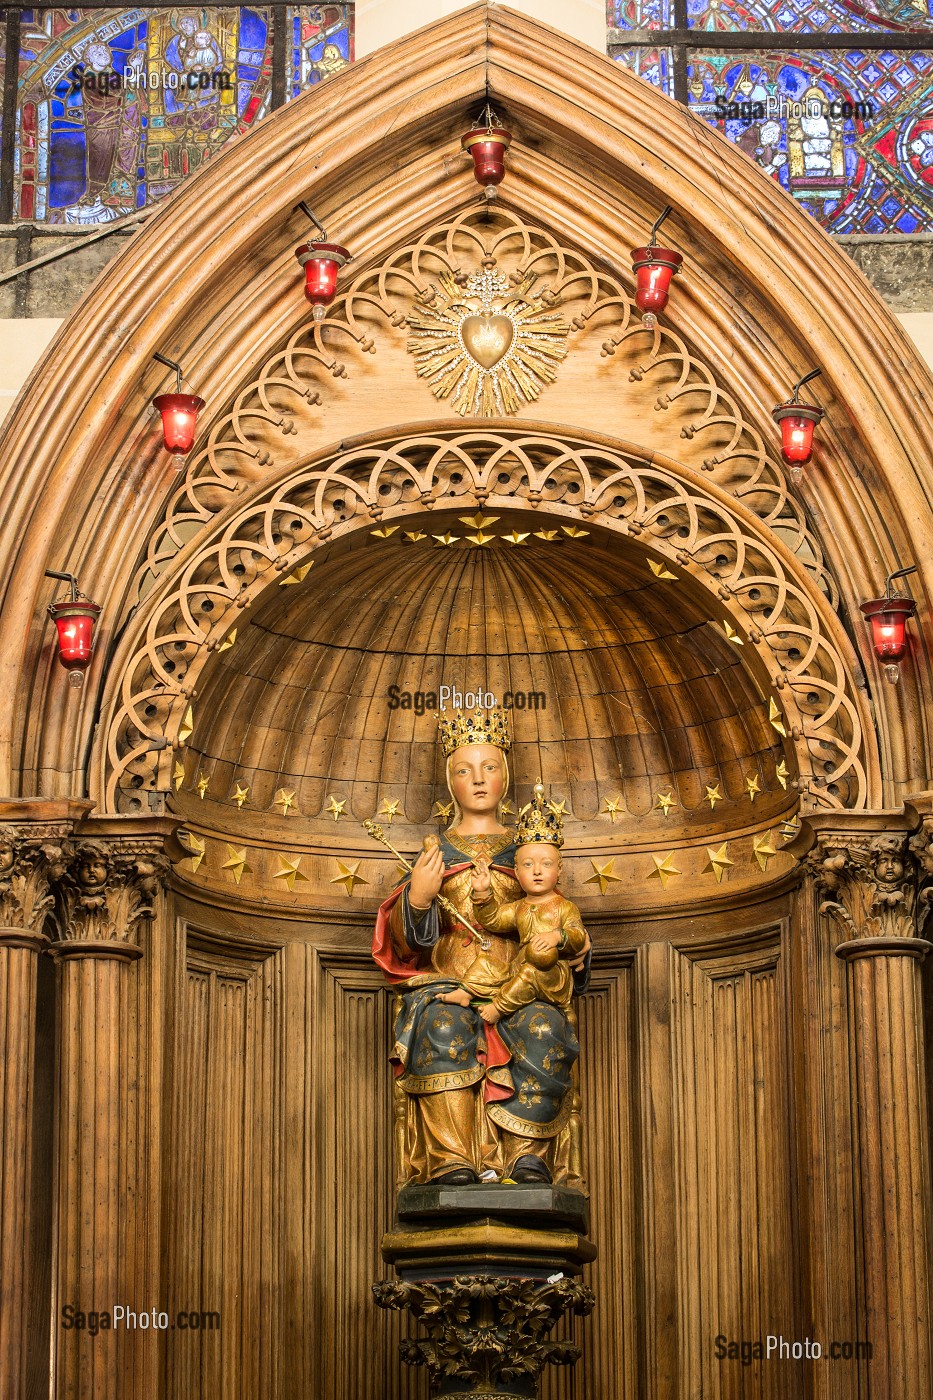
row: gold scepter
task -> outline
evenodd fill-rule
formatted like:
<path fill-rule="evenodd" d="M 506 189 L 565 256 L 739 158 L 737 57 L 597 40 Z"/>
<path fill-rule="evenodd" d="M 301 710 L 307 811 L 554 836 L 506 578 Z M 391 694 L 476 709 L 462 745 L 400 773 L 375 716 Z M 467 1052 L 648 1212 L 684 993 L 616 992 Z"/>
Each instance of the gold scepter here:
<path fill-rule="evenodd" d="M 492 945 L 489 938 L 474 926 L 459 912 L 454 904 L 439 893 L 436 897 L 439 904 L 476 940 L 483 951 L 488 951 Z M 389 841 L 380 825 L 370 820 L 365 820 L 362 824 L 369 834 L 389 850 L 410 875 L 414 868 Z"/>

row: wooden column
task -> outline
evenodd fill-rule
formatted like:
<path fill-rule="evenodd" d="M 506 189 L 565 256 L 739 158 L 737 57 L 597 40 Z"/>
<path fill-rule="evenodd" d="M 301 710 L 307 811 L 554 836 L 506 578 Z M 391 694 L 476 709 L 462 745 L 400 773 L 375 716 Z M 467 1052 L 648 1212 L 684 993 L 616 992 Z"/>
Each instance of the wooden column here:
<path fill-rule="evenodd" d="M 55 1270 L 53 1303 L 55 1396 L 62 1400 L 116 1400 L 127 1392 L 121 1361 L 126 1339 L 118 1332 L 61 1326 L 62 1308 L 69 1304 L 83 1313 L 111 1313 L 117 1303 L 145 1309 L 159 1304 L 159 1298 L 137 1299 L 127 1259 L 127 1242 L 135 1227 L 127 1211 L 127 1182 L 133 1171 L 128 1159 L 126 1039 L 131 1030 L 128 1013 L 137 961 L 142 955 L 141 924 L 151 919 L 167 875 L 166 835 L 175 825 L 164 819 L 128 819 L 85 824 L 93 838 L 79 840 L 62 882 L 61 937 L 52 947 L 59 962 L 59 1028 Z"/>
<path fill-rule="evenodd" d="M 35 1105 L 34 1081 L 37 973 L 39 955 L 50 945 L 45 925 L 54 900 L 52 885 L 64 867 L 69 836 L 76 818 L 85 814 L 88 804 L 2 802 L 0 810 L 0 1130 L 0 1398 L 26 1395 L 28 1303 L 31 1284 L 32 1148 Z"/>
<path fill-rule="evenodd" d="M 822 814 L 808 819 L 814 843 L 806 863 L 823 897 L 819 912 L 840 924 L 847 936 L 835 951 L 848 965 L 850 1055 L 857 1122 L 858 1237 L 856 1245 L 863 1285 L 865 1336 L 838 1340 L 867 1341 L 872 1345 L 872 1360 L 862 1368 L 869 1400 L 927 1400 L 933 1390 L 933 1344 L 930 1317 L 933 1252 L 924 1033 L 920 992 L 920 964 L 932 945 L 918 936 L 926 911 L 923 887 L 926 877 L 917 843 L 918 812 L 908 807 L 905 813 Z"/>

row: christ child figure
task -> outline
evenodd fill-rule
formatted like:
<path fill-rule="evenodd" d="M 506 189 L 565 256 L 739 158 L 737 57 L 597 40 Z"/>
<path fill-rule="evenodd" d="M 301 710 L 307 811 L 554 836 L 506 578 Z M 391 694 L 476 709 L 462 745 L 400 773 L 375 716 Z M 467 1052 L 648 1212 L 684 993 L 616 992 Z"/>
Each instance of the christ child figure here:
<path fill-rule="evenodd" d="M 493 896 L 487 863 L 478 861 L 471 877 L 473 910 L 485 928 L 496 933 L 518 933 L 519 948 L 507 970 L 480 951 L 457 990 L 437 996 L 436 1000 L 468 1006 L 476 999 L 481 1002 L 477 1010 L 489 1025 L 535 1001 L 545 1001 L 567 1012 L 573 992 L 573 979 L 568 960 L 579 956 L 587 947 L 587 937 L 577 905 L 563 897 L 556 888 L 562 869 L 560 850 L 563 840 L 560 816 L 545 805 L 540 780 L 535 784 L 534 799 L 519 815 L 515 873 L 524 895 L 523 899 L 498 904 Z"/>

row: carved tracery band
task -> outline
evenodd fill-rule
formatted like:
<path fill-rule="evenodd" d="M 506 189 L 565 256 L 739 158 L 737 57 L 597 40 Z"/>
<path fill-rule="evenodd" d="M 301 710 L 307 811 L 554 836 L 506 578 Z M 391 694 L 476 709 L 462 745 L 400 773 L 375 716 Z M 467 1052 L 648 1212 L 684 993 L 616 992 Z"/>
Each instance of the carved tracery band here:
<path fill-rule="evenodd" d="M 338 295 L 323 324 L 306 317 L 235 398 L 230 413 L 212 424 L 207 441 L 190 456 L 186 472 L 151 540 L 141 582 L 160 573 L 179 550 L 220 511 L 230 506 L 244 482 L 258 481 L 274 457 L 278 474 L 299 463 L 304 426 L 313 426 L 334 382 L 350 375 L 337 348 L 341 343 L 363 352 L 377 354 L 376 336 L 395 334 L 404 347 L 414 323 L 435 301 L 439 284 L 492 261 L 516 288 L 533 281 L 535 299 L 568 323 L 570 352 L 592 355 L 595 367 L 608 356 L 649 394 L 655 386 L 654 410 L 663 413 L 682 400 L 691 414 L 680 435 L 703 444 L 703 470 L 776 532 L 834 605 L 838 598 L 816 535 L 789 486 L 781 460 L 767 450 L 765 439 L 707 365 L 670 326 L 646 330 L 622 275 L 617 275 L 506 208 L 492 210 L 472 208 L 363 270 Z"/>
<path fill-rule="evenodd" d="M 866 805 L 865 718 L 852 678 L 854 662 L 839 624 L 812 580 L 767 528 L 718 490 L 684 479 L 673 469 L 584 439 L 476 428 L 365 444 L 295 471 L 216 523 L 180 553 L 170 577 L 144 600 L 122 664 L 121 687 L 108 712 L 104 799 L 109 808 L 137 809 L 136 789 L 169 791 L 173 748 L 191 732 L 193 691 L 205 662 L 267 586 L 298 567 L 322 543 L 379 522 L 478 503 L 502 511 L 530 508 L 625 534 L 694 578 L 764 660 L 796 754 L 800 787 L 813 807 L 858 807 Z"/>

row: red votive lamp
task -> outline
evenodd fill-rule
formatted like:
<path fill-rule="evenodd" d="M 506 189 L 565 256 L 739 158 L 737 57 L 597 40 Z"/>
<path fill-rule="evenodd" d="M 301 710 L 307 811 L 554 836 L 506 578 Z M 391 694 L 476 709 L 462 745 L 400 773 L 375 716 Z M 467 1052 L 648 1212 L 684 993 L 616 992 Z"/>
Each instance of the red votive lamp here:
<path fill-rule="evenodd" d="M 295 256 L 305 269 L 305 296 L 312 305 L 314 319 L 319 321 L 324 319 L 327 307 L 331 304 L 335 296 L 339 271 L 351 259 L 351 253 L 339 245 L 323 241 L 307 243 L 296 249 Z"/>
<path fill-rule="evenodd" d="M 791 466 L 793 474 L 799 477 L 803 465 L 809 461 L 812 454 L 814 429 L 824 415 L 824 411 L 816 405 L 800 403 L 799 392 L 803 385 L 822 374 L 821 369 L 817 368 L 804 375 L 794 384 L 790 400 L 775 407 L 772 411 L 773 418 L 781 426 L 782 446 L 782 458 Z"/>
<path fill-rule="evenodd" d="M 871 624 L 873 645 L 877 656 L 884 666 L 886 678 L 894 684 L 900 679 L 899 663 L 907 653 L 908 645 L 906 622 L 916 614 L 916 602 L 913 598 L 895 593 L 893 587 L 894 579 L 905 576 L 916 571 L 916 564 L 891 574 L 886 582 L 886 596 L 866 601 L 859 607 Z"/>
<path fill-rule="evenodd" d="M 488 107 L 483 119 L 483 124 L 472 129 L 461 140 L 462 149 L 469 152 L 473 161 L 474 175 L 478 183 L 485 188 L 497 186 L 503 180 L 505 173 L 505 154 L 511 144 L 512 136 L 508 130 L 498 124 L 498 120 Z"/>
<path fill-rule="evenodd" d="M 777 406 L 773 411 L 773 418 L 780 424 L 782 441 L 782 457 L 790 465 L 800 467 L 807 463 L 812 456 L 813 437 L 815 428 L 823 416 L 823 410 L 814 405 L 790 402 Z"/>
<path fill-rule="evenodd" d="M 171 453 L 186 454 L 191 450 L 195 436 L 198 412 L 205 406 L 205 401 L 197 395 L 175 392 L 159 395 L 152 402 L 161 414 L 164 446 Z"/>
<path fill-rule="evenodd" d="M 649 314 L 655 317 L 667 306 L 672 277 L 680 270 L 684 256 L 669 248 L 651 246 L 632 250 L 633 268 L 636 274 L 636 286 L 635 301 L 645 320 Z"/>
<path fill-rule="evenodd" d="M 93 654 L 93 636 L 94 628 L 102 606 L 79 592 L 75 576 L 47 570 L 45 576 L 67 580 L 71 585 L 71 596 L 54 601 L 48 608 L 49 615 L 55 623 L 57 631 L 58 657 L 61 664 L 69 673 L 69 683 L 77 687 L 82 685 L 84 672 L 90 664 Z"/>
<path fill-rule="evenodd" d="M 657 326 L 657 315 L 667 306 L 672 278 L 682 267 L 683 255 L 670 248 L 658 246 L 657 239 L 659 229 L 672 211 L 672 206 L 668 205 L 662 211 L 651 230 L 646 245 L 630 251 L 636 279 L 635 302 L 642 315 L 643 325 L 652 330 Z"/>

